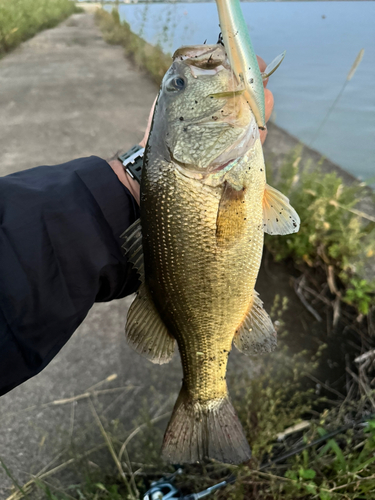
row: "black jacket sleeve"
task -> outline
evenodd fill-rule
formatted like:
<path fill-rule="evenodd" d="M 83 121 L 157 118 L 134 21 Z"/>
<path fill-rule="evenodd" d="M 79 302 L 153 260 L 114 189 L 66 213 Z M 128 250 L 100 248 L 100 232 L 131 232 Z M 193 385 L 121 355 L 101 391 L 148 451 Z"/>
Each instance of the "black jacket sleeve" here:
<path fill-rule="evenodd" d="M 77 159 L 61 165 L 39 167 L 0 178 L 0 396 L 42 370 L 60 350 L 83 320 L 95 301 L 107 301 L 125 296 L 136 291 L 139 283 L 136 276 L 122 255 L 120 234 L 139 217 L 137 205 L 128 190 L 120 183 L 107 162 L 97 157 Z"/>

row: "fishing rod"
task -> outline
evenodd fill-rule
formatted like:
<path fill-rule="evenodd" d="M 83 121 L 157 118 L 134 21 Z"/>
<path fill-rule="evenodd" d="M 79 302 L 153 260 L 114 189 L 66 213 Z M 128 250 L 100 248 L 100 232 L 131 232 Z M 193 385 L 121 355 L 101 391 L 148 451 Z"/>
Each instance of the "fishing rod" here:
<path fill-rule="evenodd" d="M 230 478 L 205 489 L 200 492 L 187 495 L 182 495 L 181 491 L 176 488 L 173 484 L 173 482 L 176 476 L 183 473 L 182 467 L 177 470 L 177 471 L 167 478 L 162 478 L 159 480 L 151 483 L 151 487 L 147 492 L 143 498 L 143 500 L 199 500 L 209 495 L 215 491 L 236 481 L 236 476 L 231 476 Z"/>
<path fill-rule="evenodd" d="M 234 483 L 237 478 L 233 475 L 227 479 L 200 492 L 187 495 L 185 495 L 173 485 L 174 480 L 178 475 L 183 473 L 183 469 L 179 467 L 171 476 L 162 478 L 151 483 L 151 487 L 146 493 L 142 500 L 198 500 L 207 496 L 219 489 Z M 278 457 L 262 464 L 257 470 L 262 471 L 299 453 L 309 448 L 316 446 L 353 427 L 366 423 L 375 417 L 375 413 L 356 422 L 348 424 L 322 436 L 308 444 L 301 445 Z"/>

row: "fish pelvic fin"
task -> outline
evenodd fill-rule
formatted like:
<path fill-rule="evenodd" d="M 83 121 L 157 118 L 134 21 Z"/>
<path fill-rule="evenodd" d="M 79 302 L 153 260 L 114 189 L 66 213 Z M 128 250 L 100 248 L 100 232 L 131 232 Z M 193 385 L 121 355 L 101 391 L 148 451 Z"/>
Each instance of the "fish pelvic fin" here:
<path fill-rule="evenodd" d="M 125 330 L 127 340 L 130 346 L 137 352 L 156 364 L 164 364 L 168 362 L 172 359 L 176 343 L 175 339 L 170 334 L 159 314 L 153 301 L 146 284 L 142 283 L 137 293 L 136 297 L 129 308 Z"/>
<path fill-rule="evenodd" d="M 233 341 L 238 350 L 247 355 L 260 354 L 273 351 L 277 344 L 277 334 L 271 319 L 263 307 L 263 303 L 259 297 L 257 292 L 254 290 L 252 299 L 246 317 L 236 332 Z"/>
<path fill-rule="evenodd" d="M 175 405 L 172 416 L 165 433 L 162 451 L 162 458 L 168 462 L 176 464 L 195 463 L 210 459 L 214 459 L 224 463 L 238 464 L 248 461 L 251 457 L 251 451 L 247 441 L 241 424 L 230 400 L 228 395 L 222 398 L 201 402 L 191 400 L 183 385 Z"/>
<path fill-rule="evenodd" d="M 290 204 L 288 198 L 279 191 L 266 183 L 263 200 L 263 228 L 265 232 L 271 235 L 285 235 L 298 232 L 300 225 L 300 219 L 296 211 Z"/>

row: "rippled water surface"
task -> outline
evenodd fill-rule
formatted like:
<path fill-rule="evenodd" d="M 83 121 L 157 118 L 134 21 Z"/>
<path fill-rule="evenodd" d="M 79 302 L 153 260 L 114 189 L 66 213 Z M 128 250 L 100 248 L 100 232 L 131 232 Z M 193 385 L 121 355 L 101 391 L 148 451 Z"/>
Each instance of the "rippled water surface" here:
<path fill-rule="evenodd" d="M 269 85 L 275 96 L 275 112 L 273 118 L 277 124 L 361 179 L 366 179 L 375 176 L 375 3 L 358 2 L 277 2 L 241 3 L 256 52 L 269 62 L 286 48 L 287 54 L 281 66 L 271 78 Z M 203 43 L 207 38 L 207 43 L 216 43 L 219 31 L 216 3 L 150 3 L 152 4 L 119 5 L 120 16 L 129 22 L 133 30 L 154 44 L 159 43 L 165 51 L 172 52 L 181 45 Z M 331 114 L 315 140 L 311 143 L 327 113 L 342 88 L 352 64 L 361 48 L 365 48 L 365 54 L 354 76 L 347 84 Z"/>

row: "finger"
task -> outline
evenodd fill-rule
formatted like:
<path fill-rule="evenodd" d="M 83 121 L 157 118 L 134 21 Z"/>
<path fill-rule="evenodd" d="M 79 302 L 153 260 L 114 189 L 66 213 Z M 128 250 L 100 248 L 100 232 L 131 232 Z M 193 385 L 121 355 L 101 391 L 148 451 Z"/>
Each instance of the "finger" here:
<path fill-rule="evenodd" d="M 274 98 L 272 92 L 268 89 L 264 89 L 265 101 L 265 118 L 266 122 L 268 121 L 272 113 L 274 105 Z"/>
<path fill-rule="evenodd" d="M 265 129 L 263 130 L 259 130 L 259 133 L 262 146 L 265 141 L 268 131 L 269 130 Z"/>
<path fill-rule="evenodd" d="M 256 55 L 258 63 L 261 73 L 264 72 L 267 66 L 267 65 L 263 59 L 261 57 L 257 56 Z M 265 88 L 268 83 L 268 78 L 263 81 L 263 85 Z"/>
<path fill-rule="evenodd" d="M 260 56 L 256 56 L 257 58 L 258 63 L 260 71 L 263 72 L 265 71 L 266 67 L 267 66 L 265 62 Z"/>
<path fill-rule="evenodd" d="M 266 122 L 268 121 L 272 113 L 274 105 L 274 100 L 272 92 L 268 89 L 264 89 L 265 97 L 265 116 Z M 266 138 L 267 134 L 267 129 L 263 130 L 259 130 L 260 134 L 261 143 L 263 144 Z"/>
<path fill-rule="evenodd" d="M 158 96 L 157 95 L 154 101 L 149 114 L 148 121 L 146 129 L 144 136 L 142 140 L 139 144 L 141 145 L 139 146 L 145 147 L 147 142 L 150 131 L 151 126 L 154 112 L 155 107 L 157 99 Z"/>

